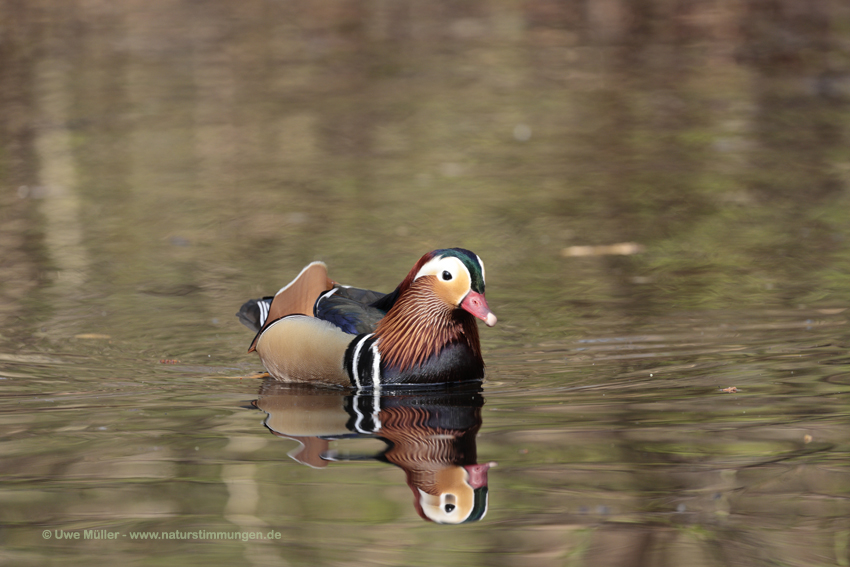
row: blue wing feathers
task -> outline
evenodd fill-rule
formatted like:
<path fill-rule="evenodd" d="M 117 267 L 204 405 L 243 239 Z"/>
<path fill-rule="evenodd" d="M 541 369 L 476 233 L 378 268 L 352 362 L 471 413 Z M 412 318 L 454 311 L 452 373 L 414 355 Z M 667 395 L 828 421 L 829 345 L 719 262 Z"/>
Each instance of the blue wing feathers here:
<path fill-rule="evenodd" d="M 314 315 L 335 325 L 345 332 L 354 335 L 374 332 L 375 327 L 387 312 L 371 305 L 385 296 L 385 294 L 369 290 L 339 286 L 319 296 L 314 307 Z"/>

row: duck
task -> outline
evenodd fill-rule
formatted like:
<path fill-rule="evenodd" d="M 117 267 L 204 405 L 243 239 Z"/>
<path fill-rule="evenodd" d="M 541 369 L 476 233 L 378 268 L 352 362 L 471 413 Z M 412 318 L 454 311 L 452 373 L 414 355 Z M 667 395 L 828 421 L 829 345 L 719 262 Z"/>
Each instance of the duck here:
<path fill-rule="evenodd" d="M 485 267 L 479 256 L 463 248 L 436 249 L 423 255 L 393 292 L 385 293 L 342 285 L 329 278 L 327 266 L 322 262 L 312 262 L 274 295 L 246 301 L 237 314 L 241 322 L 256 333 L 247 352 L 256 352 L 269 375 L 278 381 L 378 391 L 386 385 L 432 385 L 484 380 L 484 366 L 476 318 L 492 328 L 498 320 L 485 299 Z"/>

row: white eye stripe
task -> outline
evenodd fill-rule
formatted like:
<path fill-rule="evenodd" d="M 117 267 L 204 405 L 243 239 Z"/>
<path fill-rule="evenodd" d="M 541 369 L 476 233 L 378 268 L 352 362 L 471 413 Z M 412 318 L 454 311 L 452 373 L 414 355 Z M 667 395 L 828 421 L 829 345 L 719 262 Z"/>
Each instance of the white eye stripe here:
<path fill-rule="evenodd" d="M 415 280 L 423 276 L 430 275 L 437 276 L 443 279 L 442 276 L 443 271 L 447 271 L 452 275 L 451 279 L 456 279 L 462 268 L 471 282 L 471 275 L 465 265 L 457 258 L 449 256 L 449 257 L 436 258 L 431 260 L 422 266 L 414 278 Z"/>

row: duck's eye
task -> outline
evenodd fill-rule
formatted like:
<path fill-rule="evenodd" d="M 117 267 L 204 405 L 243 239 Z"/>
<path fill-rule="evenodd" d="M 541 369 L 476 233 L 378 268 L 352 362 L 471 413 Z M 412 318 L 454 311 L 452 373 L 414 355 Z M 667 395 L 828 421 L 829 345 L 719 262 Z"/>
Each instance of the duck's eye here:
<path fill-rule="evenodd" d="M 444 508 L 446 513 L 450 513 L 455 510 L 456 506 L 452 504 L 446 504 Z"/>
<path fill-rule="evenodd" d="M 449 281 L 451 280 L 453 276 L 452 275 L 448 270 L 444 270 L 441 275 L 442 280 L 445 281 Z"/>

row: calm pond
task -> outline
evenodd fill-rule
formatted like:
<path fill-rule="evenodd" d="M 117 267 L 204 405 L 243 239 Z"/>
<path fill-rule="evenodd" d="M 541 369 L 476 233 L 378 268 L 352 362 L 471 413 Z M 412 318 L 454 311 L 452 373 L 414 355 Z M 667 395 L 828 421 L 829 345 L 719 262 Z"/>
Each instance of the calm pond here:
<path fill-rule="evenodd" d="M 0 565 L 610 566 L 850 565 L 850 28 L 850 6 L 841 0 L 520 2 L 204 1 L 0 0 Z M 487 300 L 500 322 L 480 329 L 487 379 L 478 387 L 364 394 L 286 386 L 267 378 L 235 313 L 246 299 L 272 294 L 313 260 L 323 260 L 338 282 L 390 292 L 425 252 L 455 245 L 475 251 L 487 266 Z M 467 522 L 440 525 L 439 502 L 426 496 L 465 481 L 451 501 Z"/>

